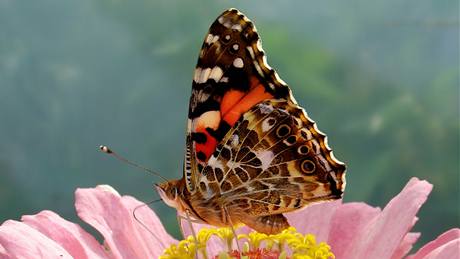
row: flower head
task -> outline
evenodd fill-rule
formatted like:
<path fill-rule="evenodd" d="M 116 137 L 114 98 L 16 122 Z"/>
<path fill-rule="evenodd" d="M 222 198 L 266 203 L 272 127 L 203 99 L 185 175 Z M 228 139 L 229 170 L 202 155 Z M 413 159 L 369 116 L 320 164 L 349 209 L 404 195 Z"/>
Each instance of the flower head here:
<path fill-rule="evenodd" d="M 199 252 L 204 258 L 208 258 L 206 250 L 207 243 L 211 236 L 215 235 L 227 244 L 227 249 L 218 253 L 214 258 L 246 258 L 250 259 L 263 258 L 278 258 L 282 257 L 286 258 L 288 254 L 293 258 L 307 258 L 326 259 L 335 258 L 330 250 L 330 246 L 323 242 L 317 244 L 314 236 L 310 234 L 304 235 L 296 231 L 292 226 L 278 234 L 272 235 L 268 235 L 254 231 L 247 234 L 241 234 L 235 237 L 231 228 L 202 228 L 198 233 L 196 239 L 191 236 L 182 241 L 177 245 L 171 245 L 159 259 L 194 258 Z M 232 244 L 233 240 L 243 240 L 243 250 L 235 249 Z M 280 244 L 274 248 L 274 243 Z"/>

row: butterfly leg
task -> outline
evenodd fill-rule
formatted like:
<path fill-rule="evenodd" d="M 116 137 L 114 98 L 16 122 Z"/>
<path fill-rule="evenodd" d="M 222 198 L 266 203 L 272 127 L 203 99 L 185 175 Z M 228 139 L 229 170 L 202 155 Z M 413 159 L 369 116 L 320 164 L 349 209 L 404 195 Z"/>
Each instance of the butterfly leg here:
<path fill-rule="evenodd" d="M 244 217 L 240 220 L 249 227 L 259 232 L 267 234 L 276 234 L 289 227 L 290 226 L 286 218 L 281 214 L 275 214 L 271 215 L 255 217 Z"/>
<path fill-rule="evenodd" d="M 236 244 L 238 251 L 239 254 L 242 255 L 241 251 L 242 251 L 239 245 L 238 241 L 238 237 L 233 226 L 235 226 L 234 225 L 231 219 L 230 214 L 229 214 L 226 206 L 223 207 L 223 208 L 228 221 L 230 223 L 230 227 L 233 233 L 233 235 L 235 238 Z"/>
<path fill-rule="evenodd" d="M 192 219 L 190 218 L 190 214 L 188 210 L 185 210 L 185 213 L 186 219 L 188 223 L 192 233 L 195 243 L 195 244 L 198 249 L 199 245 L 198 240 L 197 241 L 197 236 L 193 227 L 192 223 Z M 195 250 L 195 258 L 198 258 L 198 250 Z"/>

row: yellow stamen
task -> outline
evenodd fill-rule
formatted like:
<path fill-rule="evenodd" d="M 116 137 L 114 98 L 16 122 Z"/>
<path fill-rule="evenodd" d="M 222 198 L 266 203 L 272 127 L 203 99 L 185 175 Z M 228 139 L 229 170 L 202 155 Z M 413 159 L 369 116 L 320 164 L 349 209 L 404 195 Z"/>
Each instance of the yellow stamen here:
<path fill-rule="evenodd" d="M 261 242 L 268 239 L 269 237 L 268 235 L 261 233 L 256 232 L 254 231 L 255 232 L 251 232 L 248 234 L 242 234 L 238 235 L 238 239 L 244 239 L 248 240 L 250 247 L 250 249 L 256 249 L 260 247 Z"/>
<path fill-rule="evenodd" d="M 323 242 L 317 244 L 315 236 L 311 234 L 304 235 L 297 232 L 295 228 L 291 227 L 278 234 L 272 235 L 268 235 L 254 231 L 248 234 L 242 234 L 238 235 L 238 239 L 245 239 L 246 241 L 243 246 L 241 258 L 253 258 L 253 256 L 259 256 L 259 258 L 265 254 L 276 255 L 280 258 L 307 259 L 331 259 L 335 258 L 334 254 L 330 251 L 330 246 Z M 204 228 L 198 232 L 196 239 L 192 236 L 187 237 L 187 239 L 181 241 L 176 245 L 172 245 L 166 249 L 160 259 L 165 259 L 194 258 L 198 250 L 203 256 L 203 258 L 208 258 L 206 251 L 206 245 L 210 238 L 214 235 L 218 236 L 227 247 L 228 251 L 223 251 L 209 258 L 215 258 L 230 259 L 237 251 L 232 250 L 232 245 L 234 238 L 233 231 L 229 228 L 208 229 Z M 289 248 L 291 252 L 288 255 L 286 248 Z"/>
<path fill-rule="evenodd" d="M 226 242 L 228 252 L 232 251 L 232 245 L 234 237 L 233 232 L 231 229 L 232 228 L 220 228 L 216 229 L 216 234 L 222 241 Z"/>

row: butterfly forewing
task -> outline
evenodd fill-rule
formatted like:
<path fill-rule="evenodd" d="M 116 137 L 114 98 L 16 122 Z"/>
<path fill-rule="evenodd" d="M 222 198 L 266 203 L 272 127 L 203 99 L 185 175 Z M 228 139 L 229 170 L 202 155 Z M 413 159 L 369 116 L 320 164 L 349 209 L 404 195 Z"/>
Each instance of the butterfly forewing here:
<path fill-rule="evenodd" d="M 274 98 L 294 101 L 288 86 L 281 80 L 273 69 L 267 64 L 259 36 L 252 22 L 235 9 L 230 9 L 217 18 L 210 28 L 205 38 L 194 74 L 188 119 L 186 161 L 184 170 L 188 188 L 192 191 L 197 183 L 195 177 L 204 167 L 217 145 L 243 114 L 255 105 L 261 101 Z"/>

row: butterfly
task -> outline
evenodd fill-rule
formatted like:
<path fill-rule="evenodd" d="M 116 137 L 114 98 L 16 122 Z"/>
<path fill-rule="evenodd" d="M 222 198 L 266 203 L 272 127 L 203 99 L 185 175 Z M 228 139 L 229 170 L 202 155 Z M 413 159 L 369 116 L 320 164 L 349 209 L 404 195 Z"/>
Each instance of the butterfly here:
<path fill-rule="evenodd" d="M 289 87 L 267 63 L 265 53 L 262 48 L 260 38 L 253 23 L 244 15 L 236 9 L 230 9 L 223 12 L 212 24 L 202 46 L 194 73 L 187 124 L 186 144 L 182 179 L 167 181 L 157 185 L 157 190 L 166 204 L 200 222 L 216 226 L 232 226 L 236 224 L 244 224 L 257 231 L 268 234 L 277 233 L 290 226 L 283 214 L 302 208 L 311 203 L 341 198 L 345 187 L 345 165 L 336 159 L 328 146 L 326 136 L 316 128 L 316 124 L 296 102 Z"/>

